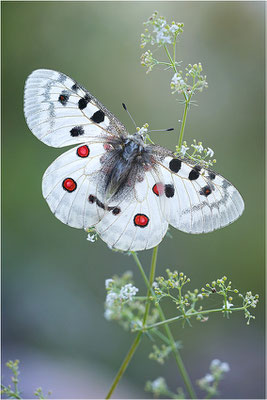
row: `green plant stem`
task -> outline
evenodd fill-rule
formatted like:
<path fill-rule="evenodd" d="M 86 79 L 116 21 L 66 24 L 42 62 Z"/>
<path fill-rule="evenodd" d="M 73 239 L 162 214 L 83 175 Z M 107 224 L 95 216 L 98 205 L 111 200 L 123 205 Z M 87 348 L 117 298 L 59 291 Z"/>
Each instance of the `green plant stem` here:
<path fill-rule="evenodd" d="M 177 69 L 175 64 L 175 60 L 173 59 L 172 58 L 166 45 L 164 45 L 164 48 L 169 59 L 172 67 L 173 67 L 174 72 L 177 73 Z"/>
<path fill-rule="evenodd" d="M 147 291 L 147 298 L 144 316 L 143 321 L 143 326 L 144 328 L 147 319 L 151 302 L 149 298 L 150 298 L 151 295 L 152 285 L 154 281 L 156 265 L 157 261 L 158 246 L 157 246 L 153 248 L 152 258 L 150 272 L 150 274 Z"/>
<path fill-rule="evenodd" d="M 190 313 L 185 313 L 185 315 L 181 315 L 168 319 L 165 320 L 145 327 L 141 329 L 149 330 L 154 328 L 158 328 L 159 326 L 163 326 L 164 324 L 168 324 L 178 320 L 197 316 L 198 315 L 207 314 L 217 312 L 241 311 L 246 309 L 246 307 L 244 306 L 242 307 L 238 307 L 227 310 L 224 308 L 207 310 L 198 312 Z"/>
<path fill-rule="evenodd" d="M 140 341 L 141 337 L 143 333 L 141 330 L 137 335 L 133 343 L 124 360 L 112 384 L 106 397 L 106 399 L 110 399 L 111 396 L 117 386 L 127 367 L 137 348 Z"/>
<path fill-rule="evenodd" d="M 191 381 L 181 358 L 179 350 L 178 350 L 174 339 L 170 329 L 168 325 L 164 323 L 164 328 L 167 336 L 169 340 L 178 368 L 183 379 L 186 387 L 190 396 L 190 398 L 195 399 L 197 398 Z M 155 297 L 155 294 L 147 278 L 141 263 L 136 253 L 132 252 L 133 257 L 138 267 L 146 285 L 151 290 L 151 294 Z M 164 313 L 160 305 L 156 305 L 156 306 L 159 312 L 160 317 L 162 321 L 166 320 Z"/>
<path fill-rule="evenodd" d="M 184 134 L 185 126 L 187 115 L 189 105 L 190 97 L 189 100 L 186 100 L 185 105 L 182 121 L 182 123 L 179 136 L 178 145 L 179 150 L 180 150 L 183 142 L 183 138 Z"/>
<path fill-rule="evenodd" d="M 109 399 L 116 388 L 125 371 L 135 352 L 139 344 L 143 331 L 140 331 L 137 335 L 120 368 L 112 384 L 106 397 L 106 399 Z M 154 280 L 156 266 L 158 247 L 157 245 L 153 250 L 152 257 L 150 272 L 150 275 L 148 283 L 147 299 L 146 304 L 143 320 L 143 327 L 145 326 L 148 315 L 149 314 L 150 302 L 149 298 L 151 294 L 151 287 Z"/>

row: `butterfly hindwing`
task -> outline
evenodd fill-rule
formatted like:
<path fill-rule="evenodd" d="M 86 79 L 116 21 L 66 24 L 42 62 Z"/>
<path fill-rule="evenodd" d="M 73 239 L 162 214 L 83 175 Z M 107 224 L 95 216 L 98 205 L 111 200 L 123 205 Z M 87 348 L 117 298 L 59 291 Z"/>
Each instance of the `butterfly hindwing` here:
<path fill-rule="evenodd" d="M 125 251 L 130 250 L 132 251 L 148 249 L 157 245 L 165 235 L 168 227 L 168 223 L 165 218 L 162 212 L 159 200 L 153 193 L 152 189 L 155 184 L 154 176 L 149 172 L 145 172 L 143 182 L 137 181 L 131 191 L 126 190 L 127 194 L 124 198 L 123 194 L 122 197 L 108 206 L 114 209 L 103 216 L 101 220 L 95 227 L 101 238 L 111 247 Z"/>
<path fill-rule="evenodd" d="M 110 112 L 90 93 L 75 81 L 62 73 L 50 70 L 41 69 L 33 71 L 27 80 L 25 86 L 24 109 L 26 120 L 30 129 L 40 140 L 49 145 L 55 147 L 61 147 L 73 144 L 82 143 L 102 135 L 118 135 L 126 130 L 117 118 Z"/>
<path fill-rule="evenodd" d="M 100 200 L 103 196 L 100 184 L 101 157 L 105 152 L 103 143 L 86 143 L 70 150 L 64 153 L 53 162 L 46 171 L 43 177 L 42 186 L 43 195 L 55 216 L 64 223 L 76 228 L 86 228 L 90 227 L 99 221 L 103 216 L 104 210 L 99 207 L 95 203 L 90 201 L 90 195 L 97 196 Z"/>
<path fill-rule="evenodd" d="M 235 221 L 242 213 L 244 209 L 244 203 L 242 197 L 234 186 L 228 181 L 220 175 L 196 165 L 187 160 L 167 156 L 159 165 L 157 172 L 159 182 L 163 181 L 168 190 L 161 199 L 163 203 L 164 214 L 169 223 L 176 228 L 187 233 L 206 233 L 223 227 Z"/>

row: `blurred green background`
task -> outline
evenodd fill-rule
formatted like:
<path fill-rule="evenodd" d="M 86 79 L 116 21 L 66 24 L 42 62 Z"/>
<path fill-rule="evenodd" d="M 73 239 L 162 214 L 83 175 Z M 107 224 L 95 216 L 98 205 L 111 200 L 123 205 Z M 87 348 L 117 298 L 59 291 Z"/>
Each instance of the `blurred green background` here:
<path fill-rule="evenodd" d="M 182 107 L 170 93 L 169 84 L 172 73 L 156 70 L 147 76 L 139 61 L 142 51 L 139 47 L 142 24 L 156 9 L 169 20 L 184 22 L 185 29 L 178 46 L 178 58 L 184 65 L 201 61 L 210 87 L 197 97 L 199 107 L 191 107 L 185 133 L 188 142 L 195 138 L 214 150 L 217 161 L 216 169 L 237 186 L 244 198 L 246 209 L 242 217 L 231 226 L 207 235 L 191 236 L 172 229 L 173 240 L 165 239 L 160 247 L 157 274 L 163 274 L 167 267 L 185 272 L 191 279 L 192 289 L 225 275 L 241 290 L 260 294 L 260 303 L 255 312 L 256 318 L 248 327 L 242 314 L 235 314 L 228 320 L 216 315 L 206 323 L 195 322 L 183 329 L 179 323 L 172 325 L 174 336 L 183 342 L 182 355 L 193 380 L 204 376 L 212 359 L 218 358 L 229 363 L 231 369 L 221 386 L 221 398 L 264 398 L 264 113 L 264 2 L 161 2 L 2 2 L 2 96 L 3 246 L 3 344 L 2 362 L 19 357 L 21 361 L 21 386 L 27 399 L 32 397 L 33 389 L 41 385 L 45 391 L 52 389 L 52 398 L 103 398 L 134 336 L 103 317 L 105 296 L 104 279 L 133 269 L 136 284 L 141 291 L 145 289 L 136 266 L 130 257 L 112 253 L 104 242 L 88 243 L 85 232 L 67 227 L 53 216 L 41 195 L 41 178 L 46 168 L 64 149 L 51 148 L 38 141 L 29 130 L 23 117 L 23 88 L 26 77 L 36 68 L 48 68 L 61 71 L 77 80 L 96 96 L 132 131 L 131 121 L 120 105 L 124 101 L 139 126 L 148 121 L 151 129 L 176 127 L 176 133 L 164 134 L 154 133 L 153 140 L 173 150 L 177 142 L 178 122 L 182 115 Z M 147 358 L 152 344 L 144 339 L 114 397 L 134 398 L 151 397 L 142 391 L 146 380 L 164 376 L 172 390 L 182 384 L 171 356 L 164 368 Z M 139 253 L 148 273 L 151 251 Z M 4 382 L 8 381 L 9 372 L 4 368 Z"/>

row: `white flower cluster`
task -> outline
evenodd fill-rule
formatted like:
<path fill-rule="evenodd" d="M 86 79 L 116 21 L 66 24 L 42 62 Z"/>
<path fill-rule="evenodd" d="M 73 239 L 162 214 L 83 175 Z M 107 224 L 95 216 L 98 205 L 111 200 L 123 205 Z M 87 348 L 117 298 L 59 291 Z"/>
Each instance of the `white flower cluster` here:
<path fill-rule="evenodd" d="M 166 27 L 167 24 L 165 20 L 163 20 L 158 24 L 154 26 L 154 30 L 152 31 L 156 33 L 155 41 L 159 44 L 163 44 L 172 43 L 172 31 Z"/>
<path fill-rule="evenodd" d="M 153 44 L 151 45 L 158 44 L 159 46 L 163 45 L 175 43 L 177 37 L 179 33 L 183 32 L 183 23 L 177 23 L 173 21 L 169 26 L 166 20 L 163 16 L 159 16 L 157 11 L 152 14 L 148 21 L 144 23 L 145 27 L 145 33 L 141 35 L 141 47 L 144 47 L 148 43 Z M 152 33 L 149 32 L 149 27 L 153 28 L 152 29 Z"/>
<path fill-rule="evenodd" d="M 187 142 L 185 140 L 179 149 L 177 145 L 176 150 L 177 155 L 180 155 L 188 157 L 190 159 L 199 163 L 205 167 L 209 167 L 216 163 L 216 160 L 212 160 L 210 159 L 214 156 L 214 152 L 210 147 L 204 148 L 201 141 L 197 143 L 195 139 L 194 138 L 192 146 L 193 150 L 192 154 L 188 153 L 188 150 L 191 148 L 187 146 Z"/>
<path fill-rule="evenodd" d="M 222 380 L 225 373 L 230 371 L 230 368 L 228 363 L 226 362 L 222 362 L 217 359 L 213 359 L 210 365 L 210 373 L 207 374 L 202 378 L 198 380 L 198 384 L 201 389 L 206 390 L 209 395 L 214 396 L 218 393 L 217 388 L 218 382 Z"/>
<path fill-rule="evenodd" d="M 249 305 L 254 308 L 256 308 L 256 306 L 259 300 L 259 296 L 257 295 L 253 296 L 251 291 L 250 291 L 246 293 L 245 298 L 245 302 Z"/>
<path fill-rule="evenodd" d="M 220 371 L 223 372 L 228 372 L 230 371 L 230 367 L 228 363 L 226 362 L 222 362 L 218 359 L 213 359 L 210 365 L 210 368 L 213 373 L 214 372 Z"/>
<path fill-rule="evenodd" d="M 130 283 L 131 284 L 127 284 L 121 288 L 119 296 L 120 300 L 124 300 L 125 301 L 127 300 L 132 301 L 133 298 L 139 290 L 139 289 L 134 286 Z"/>
<path fill-rule="evenodd" d="M 146 67 L 148 68 L 146 72 L 147 73 L 151 72 L 155 64 L 156 66 L 157 61 L 153 58 L 152 52 L 149 50 L 147 51 L 141 55 L 141 65 Z"/>
<path fill-rule="evenodd" d="M 118 307 L 121 307 L 122 302 L 128 302 L 132 301 L 134 297 L 139 290 L 139 289 L 130 283 L 125 285 L 121 287 L 119 291 L 113 288 L 114 283 L 114 279 L 106 279 L 105 282 L 105 286 L 108 292 L 106 296 L 105 305 L 106 310 L 104 315 L 106 319 L 110 320 L 118 311 Z"/>
<path fill-rule="evenodd" d="M 171 85 L 170 83 L 171 89 L 174 91 L 171 93 L 175 93 L 176 92 L 180 94 L 185 92 L 187 89 L 187 84 L 183 78 L 182 77 L 181 73 L 175 73 L 172 78 L 171 81 Z"/>

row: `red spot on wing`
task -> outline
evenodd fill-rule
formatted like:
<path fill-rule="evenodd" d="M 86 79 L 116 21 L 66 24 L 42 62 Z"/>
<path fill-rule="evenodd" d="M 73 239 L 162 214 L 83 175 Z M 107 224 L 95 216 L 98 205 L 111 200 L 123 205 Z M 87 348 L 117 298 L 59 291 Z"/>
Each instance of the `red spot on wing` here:
<path fill-rule="evenodd" d="M 134 218 L 134 224 L 137 226 L 141 227 L 145 227 L 147 226 L 149 222 L 149 218 L 144 214 L 136 214 Z"/>
<path fill-rule="evenodd" d="M 77 183 L 71 178 L 67 178 L 63 181 L 62 185 L 65 190 L 69 192 L 73 192 L 77 187 Z"/>
<path fill-rule="evenodd" d="M 164 184 L 160 182 L 158 183 L 156 183 L 153 187 L 152 189 L 153 193 L 157 195 L 158 196 L 162 196 L 160 195 L 164 194 Z"/>
<path fill-rule="evenodd" d="M 109 151 L 113 150 L 112 149 L 112 145 L 108 144 L 110 143 L 106 143 L 103 145 L 104 149 L 104 150 Z"/>
<path fill-rule="evenodd" d="M 77 155 L 80 157 L 84 158 L 89 156 L 90 151 L 88 146 L 86 145 L 84 145 L 80 147 L 77 150 Z"/>

